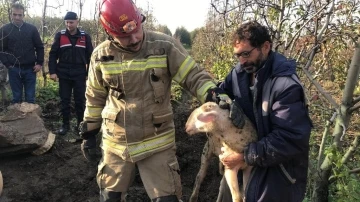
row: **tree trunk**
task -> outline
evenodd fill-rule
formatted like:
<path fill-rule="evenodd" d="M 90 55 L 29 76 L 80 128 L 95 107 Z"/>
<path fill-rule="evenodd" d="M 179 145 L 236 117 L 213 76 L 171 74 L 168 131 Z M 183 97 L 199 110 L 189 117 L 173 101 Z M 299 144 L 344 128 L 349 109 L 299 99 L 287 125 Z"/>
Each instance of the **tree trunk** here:
<path fill-rule="evenodd" d="M 342 140 L 345 134 L 351 118 L 352 112 L 348 110 L 354 105 L 353 101 L 353 93 L 356 85 L 360 70 L 359 66 L 360 62 L 360 51 L 359 44 L 356 44 L 355 51 L 348 71 L 347 76 L 345 87 L 343 92 L 342 101 L 341 105 L 338 107 L 335 127 L 333 133 L 333 144 L 337 150 L 341 148 Z M 318 169 L 318 175 L 315 177 L 314 190 L 311 201 L 316 202 L 328 202 L 329 179 L 331 175 L 332 171 L 333 164 L 333 160 L 327 155 L 324 161 Z"/>
<path fill-rule="evenodd" d="M 328 170 L 323 170 L 317 173 L 316 178 L 315 176 L 314 190 L 313 194 L 312 199 L 311 201 L 316 202 L 327 202 L 328 200 L 328 196 L 329 192 L 328 189 L 329 185 L 329 181 L 328 180 L 331 174 L 331 169 L 326 169 Z"/>
<path fill-rule="evenodd" d="M 41 30 L 42 34 L 42 41 L 45 46 L 44 42 L 45 40 L 45 35 L 46 19 L 46 14 L 47 4 L 47 0 L 44 0 L 43 14 L 42 17 L 42 26 Z M 44 87 L 47 86 L 47 80 L 45 68 L 45 66 L 43 63 L 42 68 L 42 74 L 44 82 Z"/>

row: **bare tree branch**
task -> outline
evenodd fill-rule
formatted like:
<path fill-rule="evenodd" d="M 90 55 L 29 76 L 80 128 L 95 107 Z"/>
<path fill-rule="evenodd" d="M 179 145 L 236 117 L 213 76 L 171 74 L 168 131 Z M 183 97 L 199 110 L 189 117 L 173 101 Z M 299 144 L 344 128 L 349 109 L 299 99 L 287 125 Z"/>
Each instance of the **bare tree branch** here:
<path fill-rule="evenodd" d="M 360 168 L 355 168 L 357 169 L 350 170 L 349 173 L 354 174 L 360 173 Z"/>
<path fill-rule="evenodd" d="M 326 123 L 322 137 L 322 139 L 319 150 L 318 158 L 318 162 L 317 169 L 320 169 L 321 164 L 324 157 L 324 153 L 325 145 L 326 140 L 329 134 L 329 131 L 330 127 L 333 123 L 336 117 L 337 113 L 335 112 L 334 111 L 332 118 L 331 116 L 330 120 L 327 120 Z"/>
<path fill-rule="evenodd" d="M 346 153 L 343 157 L 341 161 L 343 164 L 347 163 L 352 156 L 355 152 L 357 148 L 359 145 L 359 135 L 357 135 L 348 149 Z"/>

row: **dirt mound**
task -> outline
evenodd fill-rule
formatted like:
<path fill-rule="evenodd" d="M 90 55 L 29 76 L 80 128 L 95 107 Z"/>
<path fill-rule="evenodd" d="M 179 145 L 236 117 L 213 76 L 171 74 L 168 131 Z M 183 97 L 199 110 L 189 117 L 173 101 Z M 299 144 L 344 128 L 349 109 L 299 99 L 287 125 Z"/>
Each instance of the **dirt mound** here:
<path fill-rule="evenodd" d="M 34 156 L 26 154 L 8 157 L 0 159 L 0 171 L 2 172 L 4 180 L 4 188 L 2 196 L 0 198 L 0 202 L 28 202 L 32 201 L 57 202 L 94 202 L 98 201 L 98 189 L 95 178 L 97 165 L 92 165 L 86 162 L 81 153 L 80 148 L 80 141 L 69 141 L 71 134 L 61 138 L 57 138 L 53 147 L 49 152 L 40 156 Z M 190 137 L 185 133 L 184 128 L 187 118 L 191 111 L 190 105 L 181 105 L 178 103 L 173 103 L 174 108 L 176 131 L 177 154 L 180 166 L 183 189 L 183 201 L 188 201 L 192 190 L 194 181 L 200 165 L 200 158 L 206 139 L 205 135 L 201 135 Z M 218 191 L 219 184 L 221 177 L 218 173 L 218 160 L 213 158 L 206 177 L 200 190 L 199 201 L 204 202 L 215 201 Z M 134 183 L 129 191 L 127 201 L 130 202 L 146 202 L 150 201 L 147 196 L 139 175 L 136 175 Z M 55 129 L 58 116 L 56 118 L 47 116 L 44 120 L 49 130 Z"/>

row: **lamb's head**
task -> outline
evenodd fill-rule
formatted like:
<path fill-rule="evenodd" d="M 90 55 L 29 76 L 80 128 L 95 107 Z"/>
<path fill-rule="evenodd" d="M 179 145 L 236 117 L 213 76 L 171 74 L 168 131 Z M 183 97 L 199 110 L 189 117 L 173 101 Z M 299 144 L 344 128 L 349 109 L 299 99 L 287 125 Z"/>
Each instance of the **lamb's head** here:
<path fill-rule="evenodd" d="M 215 103 L 213 102 L 207 102 L 193 111 L 187 121 L 185 126 L 187 134 L 192 135 L 201 132 L 208 132 L 212 133 L 216 130 L 222 130 L 227 127 L 229 127 L 229 124 L 232 124 L 228 117 L 230 111 L 222 109 Z"/>

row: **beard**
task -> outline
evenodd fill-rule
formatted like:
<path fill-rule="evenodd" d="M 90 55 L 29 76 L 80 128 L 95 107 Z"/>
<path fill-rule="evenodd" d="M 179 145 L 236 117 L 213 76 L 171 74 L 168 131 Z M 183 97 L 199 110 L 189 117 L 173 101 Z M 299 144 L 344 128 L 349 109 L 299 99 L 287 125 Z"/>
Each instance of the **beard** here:
<path fill-rule="evenodd" d="M 265 59 L 263 59 L 263 54 L 260 52 L 259 56 L 257 57 L 255 61 L 248 61 L 241 65 L 241 68 L 247 72 L 248 73 L 254 73 L 258 71 L 263 65 L 265 61 Z"/>

